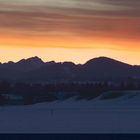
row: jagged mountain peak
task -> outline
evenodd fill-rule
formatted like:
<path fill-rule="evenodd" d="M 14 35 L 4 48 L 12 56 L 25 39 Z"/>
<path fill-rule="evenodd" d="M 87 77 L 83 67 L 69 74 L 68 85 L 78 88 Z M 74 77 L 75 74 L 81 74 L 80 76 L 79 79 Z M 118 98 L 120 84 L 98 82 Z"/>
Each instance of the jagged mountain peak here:
<path fill-rule="evenodd" d="M 23 59 L 17 62 L 18 63 L 44 63 L 41 58 L 40 58 L 36 56 L 34 57 L 32 57 L 27 59 Z"/>

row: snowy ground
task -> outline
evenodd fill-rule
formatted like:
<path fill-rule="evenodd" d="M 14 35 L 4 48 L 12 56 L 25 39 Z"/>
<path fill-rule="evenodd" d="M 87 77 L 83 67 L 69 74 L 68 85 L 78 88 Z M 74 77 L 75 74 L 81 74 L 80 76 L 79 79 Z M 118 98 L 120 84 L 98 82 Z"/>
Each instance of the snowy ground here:
<path fill-rule="evenodd" d="M 50 103 L 43 103 L 34 105 L 26 106 L 18 106 L 4 107 L 0 107 L 0 133 L 140 133 L 140 94 L 138 93 L 133 97 L 134 93 L 128 93 L 128 94 L 116 99 L 106 100 L 100 100 L 101 97 L 90 101 L 81 100 L 77 101 L 73 98 L 63 101 L 58 101 Z"/>

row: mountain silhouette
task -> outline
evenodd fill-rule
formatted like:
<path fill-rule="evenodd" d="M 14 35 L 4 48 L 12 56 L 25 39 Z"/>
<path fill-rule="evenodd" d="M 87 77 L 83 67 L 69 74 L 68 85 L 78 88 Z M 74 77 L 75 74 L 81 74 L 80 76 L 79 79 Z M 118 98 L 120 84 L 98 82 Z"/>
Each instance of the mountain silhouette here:
<path fill-rule="evenodd" d="M 110 58 L 104 57 L 100 57 L 92 59 L 88 61 L 84 64 L 81 64 L 77 65 L 71 62 L 57 63 L 53 61 L 49 62 L 43 62 L 40 58 L 36 57 L 34 57 L 27 59 L 23 59 L 15 63 L 11 61 L 7 62 L 9 63 L 3 63 L 5 64 L 0 63 L 0 80 L 12 80 L 16 81 L 37 82 L 59 82 L 64 81 L 62 82 L 73 81 L 92 81 L 101 80 L 103 81 L 108 80 L 112 81 L 119 80 L 126 80 L 132 78 L 140 78 L 140 66 L 135 66 L 124 63 Z"/>
<path fill-rule="evenodd" d="M 134 71 L 134 70 L 133 66 L 126 64 L 116 60 L 105 57 L 98 57 L 100 58 L 95 58 L 90 60 L 83 65 L 81 70 L 80 74 L 84 75 L 87 80 L 90 78 L 93 79 L 119 79 L 124 77 L 125 78 L 131 76 L 129 77 L 133 76 L 132 77 L 136 74 Z"/>
<path fill-rule="evenodd" d="M 19 70 L 24 71 L 28 71 L 39 68 L 40 67 L 43 65 L 44 65 L 44 63 L 40 58 L 36 57 L 34 57 L 27 59 L 23 59 L 16 63 L 16 68 Z"/>

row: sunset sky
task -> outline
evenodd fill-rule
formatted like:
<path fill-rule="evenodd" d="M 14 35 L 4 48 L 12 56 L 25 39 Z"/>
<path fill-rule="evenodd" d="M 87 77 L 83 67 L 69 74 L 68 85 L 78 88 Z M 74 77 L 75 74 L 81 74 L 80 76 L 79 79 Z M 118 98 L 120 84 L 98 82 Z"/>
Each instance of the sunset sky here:
<path fill-rule="evenodd" d="M 109 57 L 131 64 L 140 64 L 140 0 L 0 0 L 0 62 L 15 61 L 15 62 L 23 58 L 28 58 L 34 56 L 38 56 L 45 61 L 49 61 L 53 60 L 57 61 L 72 61 L 76 63 L 84 63 L 88 60 L 95 57 L 104 56 Z"/>

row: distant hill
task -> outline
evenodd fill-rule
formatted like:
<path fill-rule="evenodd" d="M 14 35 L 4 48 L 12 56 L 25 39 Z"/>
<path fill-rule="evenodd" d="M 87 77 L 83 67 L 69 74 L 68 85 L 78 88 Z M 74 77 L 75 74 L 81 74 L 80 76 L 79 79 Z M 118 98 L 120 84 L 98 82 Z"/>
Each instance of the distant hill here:
<path fill-rule="evenodd" d="M 131 65 L 130 65 L 120 62 L 119 61 L 104 57 L 98 57 L 100 58 L 95 58 L 90 60 L 82 66 L 80 73 L 80 75 L 82 75 L 85 77 L 83 78 L 92 79 L 96 79 L 107 80 L 107 79 L 109 80 L 126 78 L 130 77 L 134 77 L 140 75 L 140 67 L 137 67 L 137 72 L 136 69 Z"/>
<path fill-rule="evenodd" d="M 77 65 L 71 62 L 57 63 L 53 61 L 49 62 L 43 62 L 40 58 L 36 57 L 34 57 L 27 59 L 23 59 L 16 63 L 12 62 L 4 63 L 5 64 L 0 63 L 0 80 L 12 80 L 17 81 L 38 82 L 51 82 L 55 81 L 57 82 L 64 81 L 62 82 L 73 81 L 94 81 L 99 80 L 103 81 L 108 80 L 112 81 L 117 80 L 126 80 L 132 78 L 140 78 L 140 66 L 134 66 L 112 59 L 106 57 L 102 57 L 96 58 L 90 60 L 84 64 Z"/>

